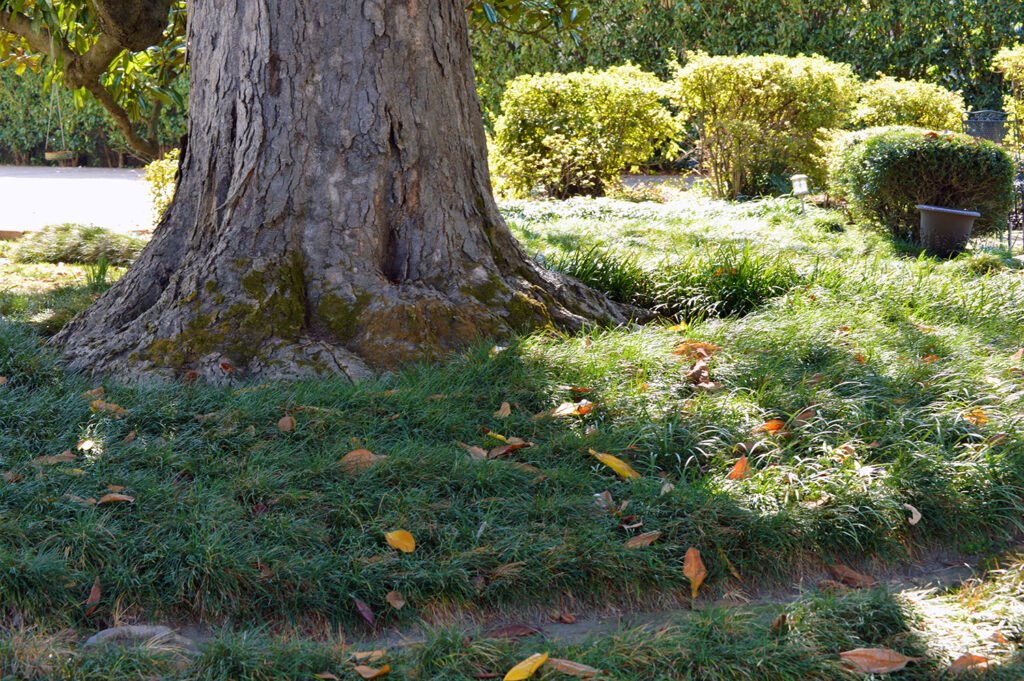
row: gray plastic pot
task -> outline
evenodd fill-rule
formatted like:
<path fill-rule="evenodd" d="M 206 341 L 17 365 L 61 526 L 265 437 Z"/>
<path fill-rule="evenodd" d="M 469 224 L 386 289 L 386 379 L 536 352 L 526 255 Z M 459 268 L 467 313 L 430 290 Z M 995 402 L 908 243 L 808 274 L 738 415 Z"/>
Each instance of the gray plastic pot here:
<path fill-rule="evenodd" d="M 915 206 L 920 212 L 920 242 L 929 253 L 937 256 L 944 257 L 963 251 L 969 240 L 975 220 L 982 216 L 977 212 L 926 205 Z"/>

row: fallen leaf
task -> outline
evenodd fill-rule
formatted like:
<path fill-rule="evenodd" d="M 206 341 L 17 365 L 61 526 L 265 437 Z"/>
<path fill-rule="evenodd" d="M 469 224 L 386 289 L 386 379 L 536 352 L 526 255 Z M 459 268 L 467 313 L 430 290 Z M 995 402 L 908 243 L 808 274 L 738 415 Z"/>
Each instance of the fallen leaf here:
<path fill-rule="evenodd" d="M 1016 352 L 1012 355 L 1011 356 L 1011 360 L 1019 360 L 1024 359 L 1024 348 L 1022 348 Z"/>
<path fill-rule="evenodd" d="M 108 493 L 100 498 L 97 503 L 100 505 L 119 502 L 132 503 L 135 501 L 134 497 L 122 494 L 114 493 Z"/>
<path fill-rule="evenodd" d="M 710 381 L 710 375 L 708 365 L 706 360 L 702 358 L 696 361 L 688 372 L 685 377 L 688 382 L 695 384 L 705 383 Z"/>
<path fill-rule="evenodd" d="M 286 415 L 277 422 L 278 429 L 282 432 L 292 432 L 297 424 L 295 418 L 290 415 Z"/>
<path fill-rule="evenodd" d="M 569 390 L 576 394 L 586 394 L 592 392 L 592 389 L 583 387 L 570 387 Z"/>
<path fill-rule="evenodd" d="M 854 360 L 859 363 L 866 363 L 866 359 L 864 358 L 862 354 L 858 353 L 854 355 Z"/>
<path fill-rule="evenodd" d="M 220 364 L 220 368 L 226 372 L 230 372 L 234 371 L 234 368 L 230 363 L 226 362 L 221 362 Z"/>
<path fill-rule="evenodd" d="M 617 508 L 609 491 L 606 491 L 594 494 L 595 503 L 600 510 L 610 512 L 615 512 Z"/>
<path fill-rule="evenodd" d="M 195 383 L 199 378 L 199 373 L 194 370 L 188 370 L 183 373 L 182 378 L 182 382 L 187 385 L 191 385 Z"/>
<path fill-rule="evenodd" d="M 741 456 L 734 465 L 728 476 L 728 480 L 738 480 L 750 476 L 750 468 L 748 460 L 746 456 Z"/>
<path fill-rule="evenodd" d="M 486 459 L 495 459 L 502 458 L 520 449 L 532 446 L 532 443 L 518 442 L 520 443 L 513 443 L 509 442 L 509 443 L 492 448 L 486 455 Z"/>
<path fill-rule="evenodd" d="M 86 391 L 82 394 L 82 398 L 89 400 L 103 397 L 105 394 L 105 390 L 103 386 L 101 386 L 96 388 Z"/>
<path fill-rule="evenodd" d="M 966 671 L 981 671 L 987 669 L 990 661 L 988 658 L 973 654 L 964 654 L 955 660 L 950 666 L 948 671 L 952 674 L 959 674 Z"/>
<path fill-rule="evenodd" d="M 631 549 L 649 546 L 664 534 L 660 531 L 650 531 L 630 538 L 625 542 L 624 546 Z"/>
<path fill-rule="evenodd" d="M 850 591 L 849 587 L 837 581 L 831 580 L 822 580 L 817 585 L 819 590 L 825 593 L 836 595 L 845 593 Z"/>
<path fill-rule="evenodd" d="M 131 444 L 135 440 L 137 436 L 137 431 L 132 429 L 125 437 L 122 441 L 123 444 Z"/>
<path fill-rule="evenodd" d="M 415 541 L 412 534 L 405 530 L 396 530 L 391 532 L 385 533 L 386 540 L 389 545 L 405 553 L 412 553 L 415 549 Z"/>
<path fill-rule="evenodd" d="M 823 494 L 823 495 L 813 500 L 801 502 L 801 505 L 805 508 L 811 509 L 818 508 L 823 506 L 832 500 L 832 496 L 828 494 Z"/>
<path fill-rule="evenodd" d="M 828 572 L 839 581 L 847 585 L 857 588 L 868 588 L 874 586 L 877 582 L 871 577 L 855 571 L 844 565 L 838 564 L 827 567 Z"/>
<path fill-rule="evenodd" d="M 363 679 L 374 679 L 385 675 L 390 672 L 390 667 L 387 665 L 377 669 L 362 665 L 358 665 L 353 668 Z"/>
<path fill-rule="evenodd" d="M 539 469 L 531 465 L 519 462 L 513 461 L 508 461 L 508 465 L 512 466 L 522 471 L 534 474 L 540 473 Z"/>
<path fill-rule="evenodd" d="M 576 677 L 588 679 L 600 673 L 600 670 L 583 664 L 572 661 L 556 658 L 549 658 L 547 661 L 547 666 L 565 674 Z"/>
<path fill-rule="evenodd" d="M 600 461 L 612 469 L 624 479 L 638 478 L 642 477 L 630 465 L 618 458 L 608 454 L 597 452 L 592 449 L 588 449 L 589 453 L 594 456 Z"/>
<path fill-rule="evenodd" d="M 77 449 L 81 451 L 88 451 L 92 450 L 95 446 L 95 442 L 91 439 L 87 439 L 78 442 Z"/>
<path fill-rule="evenodd" d="M 690 340 L 684 340 L 677 345 L 672 354 L 679 355 L 690 360 L 706 359 L 722 349 L 721 347 L 712 344 Z"/>
<path fill-rule="evenodd" d="M 97 502 L 95 498 L 91 497 L 87 499 L 76 495 L 69 494 L 65 494 L 63 497 L 73 502 L 88 506 L 96 505 Z"/>
<path fill-rule="evenodd" d="M 340 459 L 338 464 L 344 472 L 350 475 L 358 474 L 387 459 L 387 456 L 377 455 L 366 449 L 357 449 L 350 452 Z"/>
<path fill-rule="evenodd" d="M 931 354 L 921 357 L 920 361 L 927 364 L 929 363 L 933 363 L 942 359 L 936 355 Z"/>
<path fill-rule="evenodd" d="M 707 570 L 702 560 L 700 551 L 692 547 L 687 549 L 684 559 L 683 573 L 689 579 L 691 586 L 691 593 L 693 598 L 696 598 L 699 588 L 703 582 L 707 575 Z"/>
<path fill-rule="evenodd" d="M 6 483 L 12 484 L 23 480 L 23 477 L 20 475 L 11 471 L 0 472 L 0 478 Z"/>
<path fill-rule="evenodd" d="M 87 599 L 85 605 L 88 606 L 85 612 L 85 616 L 90 616 L 97 609 L 101 596 L 100 578 L 97 576 L 91 589 Z"/>
<path fill-rule="evenodd" d="M 0 385 L 4 385 L 4 384 L 8 383 L 9 379 L 5 376 L 0 376 Z"/>
<path fill-rule="evenodd" d="M 314 678 L 325 679 L 331 681 L 339 681 L 339 677 L 329 672 L 322 672 L 314 674 Z"/>
<path fill-rule="evenodd" d="M 77 456 L 70 450 L 65 450 L 59 454 L 50 456 L 42 456 L 32 460 L 30 464 L 37 465 L 52 465 L 70 462 L 74 460 Z"/>
<path fill-rule="evenodd" d="M 122 492 L 127 488 L 122 485 L 112 485 L 107 485 L 108 492 L 117 493 Z"/>
<path fill-rule="evenodd" d="M 772 419 L 752 430 L 752 434 L 763 433 L 770 435 L 785 435 L 786 433 L 785 427 L 786 423 L 781 419 Z"/>
<path fill-rule="evenodd" d="M 668 482 L 664 482 L 660 489 L 659 496 L 662 496 L 674 490 L 675 488 L 674 484 Z"/>
<path fill-rule="evenodd" d="M 975 409 L 965 414 L 964 418 L 978 426 L 983 425 L 990 420 L 983 410 L 979 409 Z"/>
<path fill-rule="evenodd" d="M 851 329 L 849 326 L 842 326 L 837 329 L 837 335 L 847 335 L 850 333 Z"/>
<path fill-rule="evenodd" d="M 532 655 L 510 669 L 503 678 L 503 681 L 522 681 L 531 677 L 548 659 L 548 653 L 544 653 Z"/>
<path fill-rule="evenodd" d="M 472 460 L 483 460 L 487 458 L 488 450 L 476 446 L 472 446 L 462 442 L 457 442 L 458 445 L 466 450 Z"/>
<path fill-rule="evenodd" d="M 553 614 L 552 617 L 554 620 L 563 624 L 573 624 L 577 621 L 575 616 L 571 613 L 562 611 L 564 612 L 558 612 Z"/>
<path fill-rule="evenodd" d="M 864 673 L 881 674 L 901 670 L 910 662 L 914 661 L 918 658 L 904 656 L 890 649 L 878 648 L 860 648 L 839 653 L 839 655 L 848 666 L 857 671 Z"/>
<path fill-rule="evenodd" d="M 785 633 L 787 628 L 787 615 L 785 612 L 778 615 L 773 621 L 770 627 L 770 630 L 773 634 L 780 635 Z"/>
<path fill-rule="evenodd" d="M 112 403 L 108 403 L 98 399 L 91 402 L 90 406 L 93 411 L 97 413 L 108 413 L 117 416 L 121 416 L 128 412 L 119 405 Z"/>
<path fill-rule="evenodd" d="M 916 525 L 922 518 L 922 514 L 914 506 L 904 503 L 903 507 L 911 512 L 911 516 L 908 521 L 910 525 Z"/>
<path fill-rule="evenodd" d="M 494 639 L 503 638 L 516 638 L 532 636 L 543 633 L 540 629 L 522 624 L 513 624 L 495 628 L 490 630 L 485 633 L 485 637 Z"/>
<path fill-rule="evenodd" d="M 354 661 L 358 663 L 365 662 L 375 662 L 382 659 L 386 653 L 386 649 L 374 649 L 376 650 L 369 651 L 353 652 L 351 656 Z"/>
<path fill-rule="evenodd" d="M 370 606 L 360 599 L 353 597 L 353 601 L 361 617 L 368 623 L 370 627 L 375 627 L 376 623 L 376 618 Z"/>
<path fill-rule="evenodd" d="M 391 606 L 397 610 L 401 610 L 406 604 L 404 596 L 400 593 L 396 591 L 391 591 L 386 595 L 385 599 Z"/>
<path fill-rule="evenodd" d="M 1008 644 L 1008 641 L 1000 631 L 995 631 L 988 639 L 999 644 L 1004 645 Z"/>
<path fill-rule="evenodd" d="M 688 323 L 684 321 L 677 324 L 666 328 L 666 331 L 685 332 L 689 327 Z"/>
<path fill-rule="evenodd" d="M 795 416 L 792 420 L 792 424 L 797 427 L 802 427 L 808 423 L 816 417 L 816 410 L 812 408 L 807 408 Z"/>
<path fill-rule="evenodd" d="M 509 417 L 511 413 L 511 405 L 507 402 L 503 402 L 497 411 L 492 415 L 496 418 L 500 418 L 503 419 Z"/>

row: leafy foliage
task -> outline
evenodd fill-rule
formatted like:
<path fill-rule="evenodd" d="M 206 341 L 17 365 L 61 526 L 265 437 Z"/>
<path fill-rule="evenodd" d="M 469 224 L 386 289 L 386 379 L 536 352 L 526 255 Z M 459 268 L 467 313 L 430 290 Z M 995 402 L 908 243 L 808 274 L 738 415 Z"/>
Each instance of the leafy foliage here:
<path fill-rule="evenodd" d="M 676 122 L 662 102 L 665 87 L 657 77 L 630 64 L 599 72 L 591 70 L 576 73 L 523 76 L 510 83 L 503 99 L 503 114 L 495 129 L 493 165 L 513 196 L 523 196 L 540 186 L 549 196 L 561 198 L 577 195 L 602 195 L 609 184 L 616 183 L 622 169 L 646 160 L 664 140 L 671 138 L 677 128 Z"/>
<path fill-rule="evenodd" d="M 63 224 L 49 226 L 25 236 L 19 241 L 13 252 L 13 260 L 22 263 L 78 263 L 99 264 L 102 260 L 105 265 L 126 266 L 135 259 L 145 244 L 143 240 L 123 234 L 119 234 L 95 225 Z"/>
<path fill-rule="evenodd" d="M 148 164 L 145 169 L 145 179 L 149 185 L 149 193 L 154 215 L 154 223 L 158 222 L 173 199 L 176 186 L 175 179 L 178 167 L 180 153 L 178 149 L 172 149 L 162 158 Z"/>
<path fill-rule="evenodd" d="M 825 170 L 815 163 L 821 152 L 819 130 L 837 127 L 852 104 L 856 91 L 856 81 L 851 68 L 816 56 L 791 58 L 778 55 L 715 57 L 702 53 L 688 53 L 686 67 L 675 64 L 675 78 L 672 84 L 674 101 L 686 117 L 697 125 L 705 164 L 711 175 L 711 189 L 717 197 L 727 198 L 776 192 L 789 173 L 804 172 L 820 182 Z"/>
<path fill-rule="evenodd" d="M 919 225 L 918 204 L 979 211 L 982 216 L 975 224 L 975 233 L 989 232 L 1004 225 L 1012 202 L 1013 160 L 1007 152 L 995 144 L 956 133 L 937 133 L 918 128 L 894 127 L 871 129 L 849 135 L 844 148 L 837 156 L 837 165 L 831 173 L 835 193 L 847 197 L 855 213 L 887 229 L 893 236 L 916 240 Z"/>
<path fill-rule="evenodd" d="M 943 130 L 961 131 L 965 108 L 964 98 L 958 93 L 948 90 L 938 85 L 920 81 L 896 79 L 888 76 L 883 76 L 861 85 L 856 106 L 851 117 L 852 128 L 865 128 L 896 125 L 904 125 Z"/>

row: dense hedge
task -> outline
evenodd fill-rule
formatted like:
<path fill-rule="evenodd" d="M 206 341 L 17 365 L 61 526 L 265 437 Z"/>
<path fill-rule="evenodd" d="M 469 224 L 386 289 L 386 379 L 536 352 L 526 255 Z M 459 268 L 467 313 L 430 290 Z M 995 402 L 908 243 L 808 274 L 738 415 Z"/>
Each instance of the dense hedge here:
<path fill-rule="evenodd" d="M 897 125 L 915 126 L 939 130 L 961 131 L 966 108 L 964 100 L 960 93 L 951 91 L 937 85 L 920 81 L 896 79 L 886 76 L 865 82 L 861 87 L 858 96 L 858 101 L 851 118 L 850 127 L 862 129 L 866 128 Z"/>
<path fill-rule="evenodd" d="M 686 66 L 675 65 L 675 77 L 671 85 L 674 101 L 686 118 L 694 123 L 699 131 L 701 152 L 714 194 L 720 198 L 777 193 L 788 190 L 788 176 L 798 172 L 806 173 L 819 183 L 824 181 L 825 169 L 817 160 L 822 154 L 820 131 L 837 127 L 845 121 L 858 91 L 858 83 L 849 65 L 833 63 L 819 56 L 793 58 L 776 55 L 715 57 L 702 53 L 689 53 Z"/>
<path fill-rule="evenodd" d="M 982 217 L 975 223 L 975 233 L 988 233 L 1005 225 L 1012 202 L 1013 160 L 1005 150 L 990 142 L 980 141 L 959 133 L 939 133 L 919 128 L 897 126 L 871 129 L 848 134 L 844 147 L 835 157 L 836 166 L 831 173 L 832 191 L 848 200 L 854 212 L 889 231 L 893 236 L 917 240 L 919 224 L 918 204 L 979 211 Z"/>
<path fill-rule="evenodd" d="M 599 72 L 589 69 L 578 73 L 522 76 L 508 85 L 502 103 L 504 113 L 496 125 L 491 163 L 509 196 L 522 197 L 540 188 L 550 197 L 561 198 L 577 195 L 602 196 L 608 184 L 617 182 L 621 170 L 647 160 L 664 140 L 672 139 L 678 124 L 661 101 L 665 96 L 665 85 L 656 77 L 630 64 Z"/>
<path fill-rule="evenodd" d="M 44 163 L 43 152 L 48 149 L 54 150 L 62 146 L 56 108 L 51 108 L 51 93 L 44 89 L 44 75 L 27 70 L 19 77 L 12 68 L 0 68 L 0 149 L 0 163 L 35 164 Z M 61 86 L 57 91 L 64 122 L 64 135 L 67 147 L 78 153 L 77 162 L 82 165 L 103 166 L 117 166 L 125 162 L 137 162 L 127 141 L 103 108 L 88 96 L 80 107 L 75 104 L 72 92 Z M 163 108 L 159 126 L 159 139 L 161 144 L 169 147 L 177 145 L 186 128 L 186 120 L 183 113 L 171 107 Z M 50 143 L 48 147 L 44 144 L 48 114 L 50 118 Z M 178 88 L 188 88 L 183 81 Z"/>
<path fill-rule="evenodd" d="M 820 54 L 834 61 L 849 63 L 862 78 L 872 78 L 879 72 L 895 77 L 935 82 L 951 90 L 962 91 L 973 108 L 999 108 L 1002 94 L 1002 77 L 989 69 L 994 54 L 1001 46 L 1019 39 L 1018 28 L 1024 21 L 1024 4 L 1016 0 L 949 2 L 945 0 L 879 0 L 868 3 L 822 0 L 810 4 L 800 0 L 751 0 L 741 3 L 723 0 L 580 0 L 592 13 L 591 24 L 580 44 L 553 35 L 544 39 L 497 29 L 476 31 L 472 33 L 476 71 L 484 109 L 496 113 L 504 82 L 526 73 L 581 70 L 588 66 L 603 68 L 628 60 L 665 78 L 673 55 L 689 50 L 720 54 Z"/>

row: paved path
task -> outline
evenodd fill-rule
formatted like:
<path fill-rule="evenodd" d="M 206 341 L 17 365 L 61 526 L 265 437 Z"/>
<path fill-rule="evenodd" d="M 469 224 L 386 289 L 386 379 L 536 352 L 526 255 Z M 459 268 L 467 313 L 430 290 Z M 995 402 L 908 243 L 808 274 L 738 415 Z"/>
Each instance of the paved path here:
<path fill-rule="evenodd" d="M 26 231 L 37 230 L 46 225 L 70 222 L 100 225 L 122 233 L 152 229 L 151 211 L 147 187 L 141 169 L 68 168 L 11 166 L 0 165 L 0 231 Z"/>

